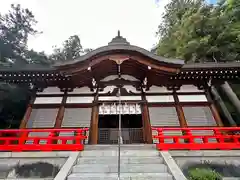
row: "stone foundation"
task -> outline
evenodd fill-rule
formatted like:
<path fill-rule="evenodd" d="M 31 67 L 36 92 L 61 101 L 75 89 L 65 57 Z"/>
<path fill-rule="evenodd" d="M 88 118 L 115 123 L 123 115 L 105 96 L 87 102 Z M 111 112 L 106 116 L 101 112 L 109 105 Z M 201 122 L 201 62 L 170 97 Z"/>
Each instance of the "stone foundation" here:
<path fill-rule="evenodd" d="M 188 168 L 203 167 L 209 167 L 213 169 L 214 169 L 225 177 L 236 177 L 240 179 L 240 151 L 236 150 L 237 151 L 170 151 L 170 153 L 173 157 L 178 165 L 186 176 Z"/>

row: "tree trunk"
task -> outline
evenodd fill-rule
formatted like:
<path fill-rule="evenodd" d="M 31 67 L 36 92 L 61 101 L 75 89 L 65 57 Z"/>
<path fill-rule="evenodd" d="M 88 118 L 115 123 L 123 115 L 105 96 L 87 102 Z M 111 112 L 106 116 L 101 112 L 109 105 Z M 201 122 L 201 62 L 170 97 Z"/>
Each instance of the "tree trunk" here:
<path fill-rule="evenodd" d="M 230 101 L 233 105 L 237 111 L 237 112 L 240 116 L 240 102 L 237 96 L 232 89 L 228 83 L 228 82 L 225 81 L 225 83 L 221 85 L 221 87 L 224 93 L 226 94 Z"/>
<path fill-rule="evenodd" d="M 234 121 L 231 115 L 223 101 L 216 89 L 216 88 L 212 86 L 211 89 L 211 91 L 214 97 L 214 100 L 217 102 L 221 109 L 224 115 L 227 119 L 230 125 L 233 126 L 237 126 L 236 122 Z"/>

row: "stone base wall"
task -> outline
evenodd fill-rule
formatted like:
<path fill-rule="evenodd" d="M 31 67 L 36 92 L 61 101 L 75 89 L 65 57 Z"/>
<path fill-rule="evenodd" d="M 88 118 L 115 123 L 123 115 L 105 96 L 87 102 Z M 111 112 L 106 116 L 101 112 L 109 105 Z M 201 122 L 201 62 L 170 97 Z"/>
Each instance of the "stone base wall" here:
<path fill-rule="evenodd" d="M 62 167 L 65 163 L 70 153 L 71 152 L 21 152 L 17 153 L 5 152 L 0 152 L 0 179 L 18 179 L 16 180 L 34 178 L 47 180 L 52 179 L 56 176 Z"/>
<path fill-rule="evenodd" d="M 239 149 L 234 151 L 170 151 L 170 153 L 174 159 L 185 175 L 186 175 L 187 169 L 193 167 L 210 167 L 214 169 L 222 174 L 224 174 L 224 177 L 236 177 L 240 179 L 240 153 Z"/>

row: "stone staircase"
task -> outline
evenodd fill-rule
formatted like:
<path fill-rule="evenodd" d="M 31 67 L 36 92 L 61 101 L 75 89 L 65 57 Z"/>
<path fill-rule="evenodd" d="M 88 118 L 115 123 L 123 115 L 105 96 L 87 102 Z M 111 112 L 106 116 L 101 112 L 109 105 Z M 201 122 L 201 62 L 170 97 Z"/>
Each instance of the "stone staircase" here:
<path fill-rule="evenodd" d="M 160 180 L 173 180 L 173 176 L 168 173 L 168 167 L 164 164 L 163 159 L 153 145 L 121 145 L 121 180 Z M 85 149 L 81 154 L 81 157 L 78 158 L 76 165 L 73 166 L 71 174 L 68 176 L 67 180 L 81 180 L 85 179 L 94 180 L 117 180 L 118 168 L 118 146 L 114 145 L 88 145 Z"/>

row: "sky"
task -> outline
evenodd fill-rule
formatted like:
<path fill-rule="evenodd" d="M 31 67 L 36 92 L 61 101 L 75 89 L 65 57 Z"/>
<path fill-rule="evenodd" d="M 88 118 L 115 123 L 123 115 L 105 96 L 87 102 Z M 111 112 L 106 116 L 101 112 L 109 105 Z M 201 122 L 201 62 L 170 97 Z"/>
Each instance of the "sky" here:
<path fill-rule="evenodd" d="M 0 0 L 0 13 L 7 13 L 12 3 L 18 3 L 24 8 L 29 8 L 33 13 L 38 23 L 36 28 L 43 32 L 42 34 L 36 36 L 30 37 L 28 44 L 29 48 L 32 48 L 37 51 L 44 51 L 48 54 L 51 54 L 54 45 L 61 46 L 62 42 L 72 35 L 79 35 L 83 48 L 92 48 L 94 49 L 107 44 L 111 39 L 117 35 L 117 31 L 120 30 L 122 36 L 126 38 L 131 44 L 139 46 L 149 50 L 157 43 L 156 31 L 161 21 L 161 16 L 164 11 L 164 7 L 170 0 L 159 0 L 158 4 L 155 0 Z"/>
<path fill-rule="evenodd" d="M 208 3 L 215 4 L 217 3 L 217 0 L 206 0 Z"/>

